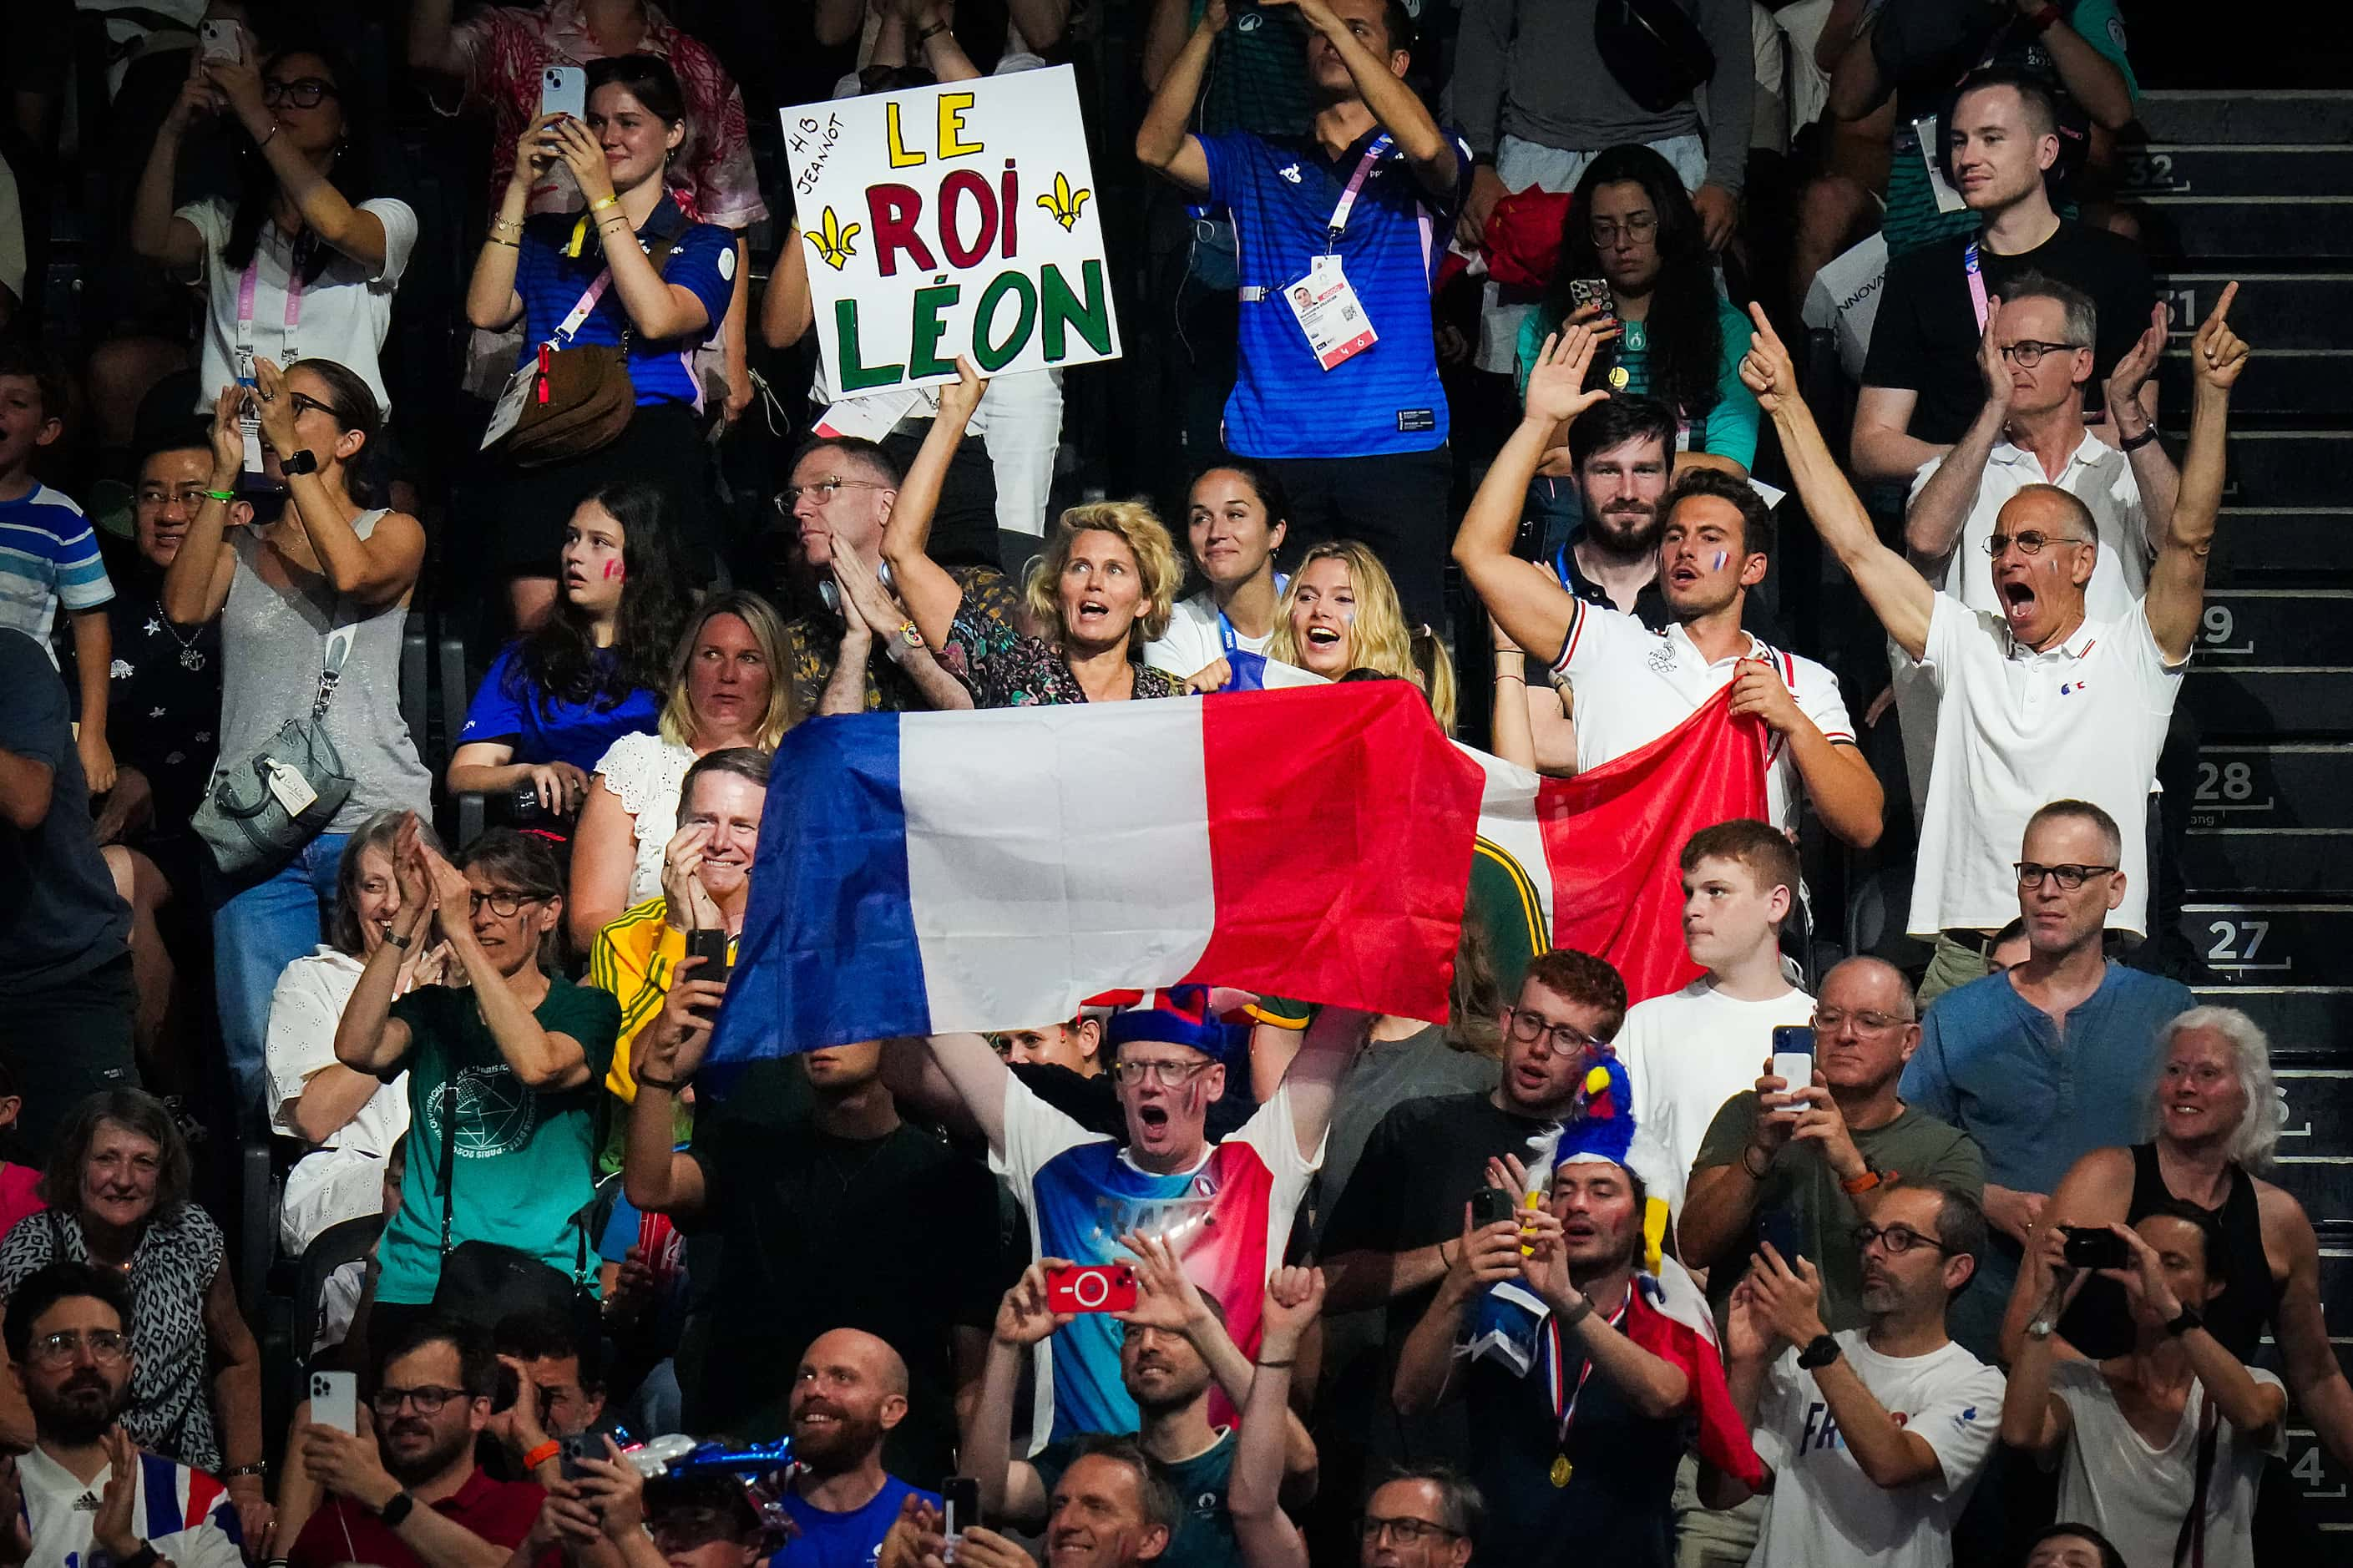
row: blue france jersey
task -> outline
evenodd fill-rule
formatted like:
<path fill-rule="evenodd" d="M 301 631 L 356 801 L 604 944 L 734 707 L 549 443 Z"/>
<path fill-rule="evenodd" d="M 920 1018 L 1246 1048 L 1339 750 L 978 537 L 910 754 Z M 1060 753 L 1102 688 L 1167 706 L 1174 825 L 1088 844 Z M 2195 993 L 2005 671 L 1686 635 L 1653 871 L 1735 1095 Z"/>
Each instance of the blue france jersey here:
<path fill-rule="evenodd" d="M 1470 184 L 1473 163 L 1466 144 L 1451 131 L 1458 164 L 1455 190 L 1444 199 L 1426 192 L 1394 146 L 1381 157 L 1361 189 L 1335 248 L 1378 341 L 1327 372 L 1320 364 L 1284 293 L 1330 246 L 1329 222 L 1377 128 L 1332 160 L 1313 137 L 1270 140 L 1241 132 L 1198 138 L 1208 161 L 1211 197 L 1231 212 L 1238 236 L 1240 284 L 1238 378 L 1225 412 L 1225 441 L 1233 451 L 1261 458 L 1335 458 L 1429 450 L 1448 439 L 1448 410 L 1435 360 L 1429 283 Z"/>
<path fill-rule="evenodd" d="M 1173 1245 L 1195 1285 L 1219 1299 L 1232 1339 L 1250 1354 L 1256 1345 L 1266 1279 L 1281 1259 L 1293 1215 L 1319 1163 L 1300 1156 L 1288 1089 L 1282 1089 L 1189 1173 L 1155 1174 L 1134 1166 L 1113 1141 L 1091 1131 L 1039 1099 L 1018 1080 L 1008 1079 L 1005 1093 L 1005 1149 L 997 1163 L 1029 1217 L 1034 1254 L 1088 1265 L 1133 1260 L 1117 1237 L 1139 1230 Z M 1078 1433 L 1135 1431 L 1139 1414 L 1124 1386 L 1118 1357 L 1124 1327 L 1108 1314 L 1085 1312 L 1039 1346 L 1035 1426 L 1023 1453 Z"/>

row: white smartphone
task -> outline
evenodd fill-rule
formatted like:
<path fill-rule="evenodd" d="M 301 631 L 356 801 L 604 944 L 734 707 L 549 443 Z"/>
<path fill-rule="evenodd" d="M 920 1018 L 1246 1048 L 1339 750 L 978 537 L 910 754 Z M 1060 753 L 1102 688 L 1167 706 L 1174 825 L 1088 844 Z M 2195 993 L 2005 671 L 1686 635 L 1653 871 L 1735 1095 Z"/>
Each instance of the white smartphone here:
<path fill-rule="evenodd" d="M 578 67 L 556 66 L 543 69 L 540 110 L 541 116 L 561 113 L 575 119 L 585 119 L 586 89 L 585 69 Z"/>
<path fill-rule="evenodd" d="M 310 1374 L 309 1384 L 311 1422 L 356 1436 L 357 1420 L 356 1399 L 356 1376 L 353 1373 L 336 1371 L 314 1371 Z"/>
<path fill-rule="evenodd" d="M 242 41 L 239 25 L 233 20 L 207 19 L 199 23 L 201 58 L 206 60 L 237 63 L 242 60 Z"/>

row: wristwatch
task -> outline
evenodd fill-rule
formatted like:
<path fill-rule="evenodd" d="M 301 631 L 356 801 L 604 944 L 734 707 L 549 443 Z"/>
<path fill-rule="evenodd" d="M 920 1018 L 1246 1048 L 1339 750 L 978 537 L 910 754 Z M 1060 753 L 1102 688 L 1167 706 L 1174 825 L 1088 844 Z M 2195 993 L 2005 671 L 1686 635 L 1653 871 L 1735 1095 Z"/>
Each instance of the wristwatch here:
<path fill-rule="evenodd" d="M 280 459 L 282 471 L 288 475 L 305 475 L 316 473 L 319 466 L 317 458 L 311 450 L 304 447 Z"/>
<path fill-rule="evenodd" d="M 2039 1341 L 2049 1339 L 2055 1331 L 2055 1324 L 2051 1319 L 2044 1317 L 2037 1317 L 2027 1325 L 2026 1331 L 2030 1337 Z"/>
<path fill-rule="evenodd" d="M 139 1548 L 132 1553 L 116 1561 L 115 1568 L 154 1568 L 160 1560 L 160 1555 L 151 1542 L 142 1541 Z"/>
<path fill-rule="evenodd" d="M 397 1493 L 378 1510 L 378 1518 L 386 1528 L 396 1531 L 416 1506 L 416 1500 L 410 1492 L 404 1490 Z"/>
<path fill-rule="evenodd" d="M 2168 1336 L 2179 1337 L 2192 1330 L 2204 1327 L 2202 1316 L 2195 1308 L 2184 1303 L 2179 1315 L 2165 1324 L 2165 1331 Z"/>
<path fill-rule="evenodd" d="M 1834 1336 L 1825 1333 L 1813 1339 L 1797 1356 L 1797 1364 L 1800 1369 L 1812 1370 L 1828 1365 L 1841 1355 L 1842 1350 Z"/>
<path fill-rule="evenodd" d="M 1856 1178 L 1841 1180 L 1841 1190 L 1848 1195 L 1859 1195 L 1884 1185 L 1892 1184 L 1900 1180 L 1900 1173 L 1893 1171 L 1883 1172 L 1866 1162 L 1864 1173 Z"/>
<path fill-rule="evenodd" d="M 2158 439 L 2159 432 L 2155 423 L 2151 423 L 2137 435 L 2121 439 L 2118 443 L 2118 450 L 2127 454 L 2142 447 Z"/>

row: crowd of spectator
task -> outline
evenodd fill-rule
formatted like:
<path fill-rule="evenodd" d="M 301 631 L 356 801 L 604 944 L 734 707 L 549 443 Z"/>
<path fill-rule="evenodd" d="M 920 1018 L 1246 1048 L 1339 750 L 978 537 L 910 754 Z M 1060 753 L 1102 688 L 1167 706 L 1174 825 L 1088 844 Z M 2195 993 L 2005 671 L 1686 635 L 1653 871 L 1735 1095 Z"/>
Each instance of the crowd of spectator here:
<path fill-rule="evenodd" d="M 2257 1564 L 2315 1560 L 2283 1453 L 2291 1421 L 2353 1465 L 2353 1395 L 2322 1318 L 2314 1224 L 2274 1181 L 2271 1043 L 2245 1014 L 2196 1004 L 2170 944 L 2179 690 L 2200 618 L 2242 342 L 2231 284 L 2200 321 L 2173 321 L 2105 171 L 2138 95 L 2114 0 L 821 0 L 790 11 L 783 66 L 723 6 L 403 0 L 372 21 L 257 0 L 35 0 L 12 22 L 0 180 L 40 268 L 0 243 L 0 1564 L 1004 1568 L 1339 1564 Z M 1759 806 L 1679 846 L 1684 986 L 1641 995 L 1609 961 L 1551 942 L 1526 866 L 1482 840 L 1442 1024 L 1112 973 L 1068 977 L 1107 998 L 1068 1018 L 816 1048 L 707 1075 L 793 728 L 834 716 L 1165 700 L 1367 679 L 1412 682 L 1440 729 L 1533 781 L 1609 768 L 1718 707 L 1762 748 Z M 1131 360 L 934 385 L 873 437 L 817 432 L 828 384 L 774 109 L 1077 61 L 1105 189 Z M 1866 346 L 1804 302 L 1859 268 L 1879 281 Z M 1851 952 L 1842 907 L 1874 875 L 1905 914 Z M 1307 278 L 1376 325 L 1341 351 L 1318 335 Z M 464 682 L 426 701 L 414 646 L 429 623 Z M 2158 426 L 2158 361 L 2179 342 L 2188 421 Z M 609 396 L 548 411 L 556 358 Z M 542 100 L 553 67 L 579 73 L 577 109 Z"/>

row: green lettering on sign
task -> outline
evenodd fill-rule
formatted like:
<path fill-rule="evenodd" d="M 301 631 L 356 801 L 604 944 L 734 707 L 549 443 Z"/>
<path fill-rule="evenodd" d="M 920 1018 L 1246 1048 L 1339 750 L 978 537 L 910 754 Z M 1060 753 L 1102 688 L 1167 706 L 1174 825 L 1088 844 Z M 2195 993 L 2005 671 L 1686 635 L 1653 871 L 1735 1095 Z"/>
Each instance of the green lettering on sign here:
<path fill-rule="evenodd" d="M 1044 357 L 1050 365 L 1066 357 L 1065 328 L 1074 326 L 1084 342 L 1099 355 L 1109 355 L 1112 343 L 1112 326 L 1109 303 L 1103 284 L 1102 261 L 1091 258 L 1082 265 L 1084 301 L 1076 298 L 1054 264 L 1046 264 L 1042 270 L 1041 288 Z"/>
<path fill-rule="evenodd" d="M 897 384 L 905 379 L 903 365 L 892 363 L 869 367 L 860 363 L 856 301 L 845 299 L 836 301 L 837 371 L 839 384 L 837 390 L 843 395 Z"/>
<path fill-rule="evenodd" d="M 936 348 L 946 326 L 941 318 L 943 311 L 953 305 L 961 293 L 959 286 L 945 283 L 944 274 L 934 285 L 917 289 L 913 298 L 909 372 L 913 378 L 957 374 L 954 359 L 941 359 Z"/>
<path fill-rule="evenodd" d="M 980 296 L 974 322 L 973 342 L 974 357 L 984 374 L 994 374 L 1018 356 L 1030 337 L 1036 321 L 1037 302 L 1035 291 L 1026 276 L 1018 271 L 1007 271 L 994 279 Z M 1018 295 L 1018 312 L 1012 331 L 1000 342 L 991 342 L 991 328 L 997 302 L 1009 293 Z"/>

